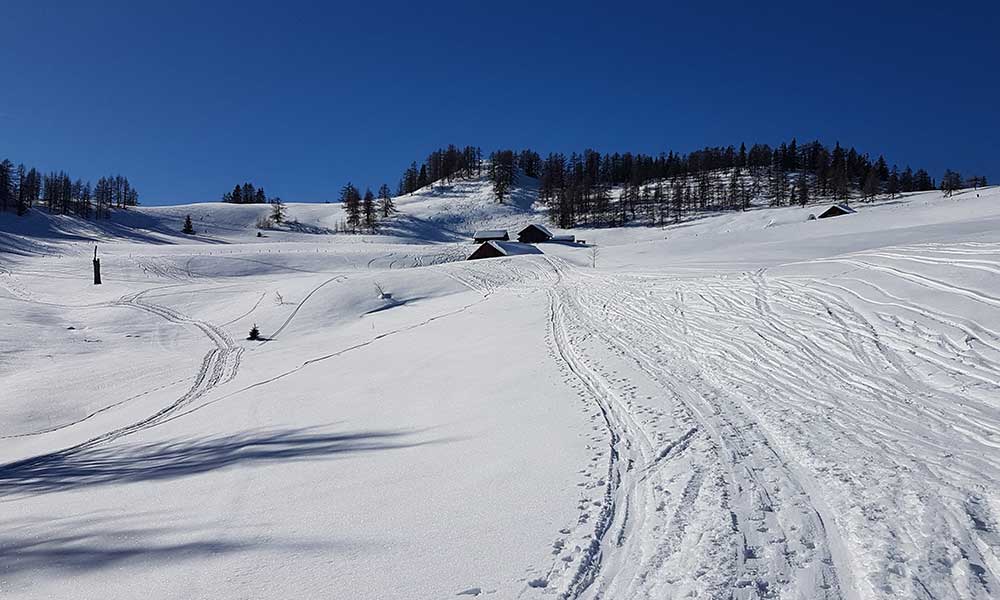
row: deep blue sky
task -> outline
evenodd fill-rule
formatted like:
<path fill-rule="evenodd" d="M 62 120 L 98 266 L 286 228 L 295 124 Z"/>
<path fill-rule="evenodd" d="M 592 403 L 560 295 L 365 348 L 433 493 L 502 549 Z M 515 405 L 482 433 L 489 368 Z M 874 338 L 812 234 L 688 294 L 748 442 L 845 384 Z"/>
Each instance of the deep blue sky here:
<path fill-rule="evenodd" d="M 215 200 L 235 183 L 250 180 L 288 201 L 323 201 L 350 179 L 357 185 L 395 184 L 404 167 L 447 143 L 569 152 L 589 147 L 604 151 L 689 151 L 703 146 L 756 141 L 775 143 L 792 137 L 845 142 L 901 165 L 926 166 L 937 179 L 946 166 L 1000 180 L 1000 2 L 937 2 L 925 8 L 911 2 L 713 3 L 712 9 L 659 2 L 490 3 L 282 2 L 1 2 L 0 157 L 89 179 L 118 171 L 130 177 L 146 204 Z"/>

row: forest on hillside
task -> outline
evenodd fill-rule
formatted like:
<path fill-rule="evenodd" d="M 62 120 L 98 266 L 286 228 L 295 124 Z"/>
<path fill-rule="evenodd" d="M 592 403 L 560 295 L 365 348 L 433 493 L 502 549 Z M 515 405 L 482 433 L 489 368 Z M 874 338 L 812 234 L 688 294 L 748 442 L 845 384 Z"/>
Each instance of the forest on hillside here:
<path fill-rule="evenodd" d="M 64 171 L 41 173 L 35 168 L 28 168 L 22 164 L 15 165 L 7 158 L 0 162 L 0 212 L 14 212 L 21 217 L 34 207 L 44 205 L 49 213 L 74 215 L 82 217 L 110 218 L 112 208 L 123 208 L 139 205 L 139 193 L 130 183 L 127 177 L 120 175 L 101 177 L 94 186 L 88 181 L 72 178 Z"/>
<path fill-rule="evenodd" d="M 452 145 L 432 152 L 422 164 L 411 163 L 400 179 L 396 194 L 404 195 L 437 182 L 481 176 L 486 171 L 498 202 L 504 202 L 519 173 L 539 180 L 539 200 L 547 206 L 552 222 L 562 228 L 581 226 L 619 226 L 638 223 L 659 225 L 680 219 L 690 211 L 744 210 L 762 201 L 772 206 L 805 205 L 815 200 L 846 202 L 856 198 L 865 201 L 881 196 L 894 197 L 902 193 L 937 189 L 938 184 L 925 169 L 891 167 L 882 154 L 876 157 L 836 143 L 832 148 L 817 141 L 800 144 L 794 139 L 774 147 L 767 144 L 709 147 L 686 154 L 670 152 L 655 156 L 639 153 L 602 153 L 589 149 L 569 154 L 551 153 L 544 157 L 534 150 L 496 150 L 485 160 L 479 147 Z M 947 195 L 960 188 L 986 185 L 985 177 L 962 178 L 956 171 L 946 170 L 939 183 Z"/>

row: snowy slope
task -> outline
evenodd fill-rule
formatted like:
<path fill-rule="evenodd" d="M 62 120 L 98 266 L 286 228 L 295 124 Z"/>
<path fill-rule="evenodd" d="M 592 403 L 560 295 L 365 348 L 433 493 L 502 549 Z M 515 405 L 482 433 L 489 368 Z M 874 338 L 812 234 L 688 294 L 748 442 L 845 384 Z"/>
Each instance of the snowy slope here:
<path fill-rule="evenodd" d="M 142 206 L 114 211 L 112 220 L 86 220 L 67 215 L 51 215 L 41 210 L 33 210 L 25 217 L 17 218 L 11 214 L 0 214 L 0 251 L 19 254 L 49 254 L 64 251 L 67 244 L 87 245 L 99 241 L 151 244 L 230 243 L 267 243 L 278 241 L 318 242 L 315 236 L 326 236 L 324 242 L 357 244 L 359 236 L 337 233 L 345 228 L 346 214 L 340 204 L 287 203 L 286 222 L 263 230 L 264 239 L 254 238 L 262 220 L 271 214 L 269 205 L 239 205 L 209 202 L 184 205 L 153 207 Z M 546 221 L 546 213 L 537 204 L 538 181 L 521 175 L 504 203 L 497 203 L 486 176 L 476 178 L 437 183 L 394 199 L 398 213 L 382 221 L 377 235 L 365 234 L 359 239 L 389 243 L 467 243 L 476 229 L 510 229 L 513 234 L 529 223 Z M 196 234 L 190 237 L 181 233 L 186 216 L 191 217 Z"/>
<path fill-rule="evenodd" d="M 468 231 L 488 227 L 511 228 L 539 219 L 531 184 L 523 183 L 509 205 L 497 206 L 483 180 L 424 190 L 398 200 L 401 212 L 380 236 L 327 235 L 343 217 L 337 205 L 290 205 L 302 227 L 255 236 L 260 207 L 216 204 L 137 209 L 107 225 L 37 214 L 24 221 L 0 214 L 0 510 L 0 596 L 13 598 L 252 597 L 311 598 L 994 598 L 1000 590 L 1000 189 L 970 190 L 946 199 L 932 192 L 857 207 L 858 214 L 814 222 L 817 206 L 708 215 L 669 227 L 576 231 L 597 249 L 547 243 L 539 255 L 465 262 Z M 105 285 L 88 282 L 93 239 L 100 240 Z M 200 233 L 194 239 L 175 233 L 188 213 Z M 244 339 L 255 323 L 265 340 Z"/>
<path fill-rule="evenodd" d="M 403 231 L 437 231 L 436 237 L 453 240 L 467 240 L 475 230 L 508 229 L 512 235 L 531 222 L 544 221 L 545 216 L 535 204 L 538 196 L 538 181 L 520 174 L 503 204 L 498 203 L 485 176 L 468 180 L 437 183 L 396 199 L 396 204 L 402 215 L 396 228 Z"/>

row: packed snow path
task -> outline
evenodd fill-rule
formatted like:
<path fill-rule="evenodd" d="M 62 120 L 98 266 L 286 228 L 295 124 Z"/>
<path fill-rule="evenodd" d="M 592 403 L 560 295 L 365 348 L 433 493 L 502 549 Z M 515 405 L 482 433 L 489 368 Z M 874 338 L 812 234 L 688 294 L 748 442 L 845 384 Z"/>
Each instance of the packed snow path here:
<path fill-rule="evenodd" d="M 1000 339 L 994 331 L 893 296 L 856 271 L 852 277 L 892 303 L 892 316 L 877 311 L 888 303 L 863 297 L 833 281 L 755 273 L 702 278 L 596 274 L 552 260 L 557 282 L 552 293 L 552 336 L 560 358 L 600 407 L 609 432 L 607 494 L 594 526 L 584 528 L 580 539 L 559 544 L 578 548 L 577 556 L 561 556 L 549 576 L 566 597 L 621 598 L 687 597 L 781 598 L 990 598 L 998 594 L 1000 540 L 988 498 L 997 492 Z M 830 260 L 869 268 L 993 307 L 995 298 L 887 264 L 869 264 L 854 256 Z M 941 264 L 933 257 L 959 249 L 901 248 L 886 256 L 901 263 Z M 982 258 L 943 263 L 960 270 L 994 264 L 1000 247 L 981 248 Z M 909 317 L 957 332 L 959 339 L 926 330 Z M 927 376 L 929 366 L 948 379 L 950 386 Z M 851 301 L 875 311 L 868 318 Z"/>

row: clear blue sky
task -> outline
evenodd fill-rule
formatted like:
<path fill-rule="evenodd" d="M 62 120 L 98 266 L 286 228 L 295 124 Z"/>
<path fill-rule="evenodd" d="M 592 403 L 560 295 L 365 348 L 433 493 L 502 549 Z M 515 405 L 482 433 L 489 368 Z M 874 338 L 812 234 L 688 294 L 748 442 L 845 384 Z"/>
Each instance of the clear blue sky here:
<path fill-rule="evenodd" d="M 714 4 L 710 9 L 659 2 L 489 3 L 285 2 L 88 2 L 47 0 L 43 2 L 1 2 L 0 157 L 89 179 L 116 172 L 128 175 L 147 205 L 214 200 L 238 182 L 250 180 L 288 201 L 323 201 L 350 179 L 357 185 L 395 184 L 405 166 L 447 143 L 569 152 L 589 147 L 604 151 L 689 151 L 705 145 L 814 139 L 846 142 L 902 165 L 925 166 L 936 179 L 946 167 L 1000 179 L 1000 3 L 817 2 Z"/>

